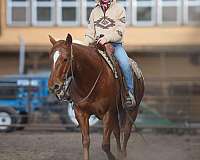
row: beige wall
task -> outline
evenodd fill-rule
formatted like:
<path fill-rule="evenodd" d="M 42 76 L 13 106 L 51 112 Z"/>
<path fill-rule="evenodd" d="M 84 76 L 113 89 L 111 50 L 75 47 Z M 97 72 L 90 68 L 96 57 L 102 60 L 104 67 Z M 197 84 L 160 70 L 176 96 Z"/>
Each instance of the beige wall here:
<path fill-rule="evenodd" d="M 186 77 L 191 77 L 195 76 L 196 77 L 200 77 L 200 64 L 196 65 L 192 64 L 190 60 L 190 58 L 186 57 L 168 57 L 166 60 L 165 65 L 166 63 L 166 75 L 168 75 L 174 77 L 178 76 L 181 77 L 181 76 L 185 77 L 188 76 Z"/>
<path fill-rule="evenodd" d="M 137 60 L 142 70 L 145 77 L 163 77 L 161 76 L 170 77 L 199 77 L 200 79 L 200 65 L 196 65 L 191 63 L 189 56 L 190 55 L 184 56 L 183 56 L 180 54 L 173 56 L 167 53 L 164 59 L 164 63 L 163 61 L 159 54 L 156 56 L 136 56 L 136 60 Z"/>
<path fill-rule="evenodd" d="M 200 45 L 200 28 L 185 27 L 175 28 L 177 27 L 169 28 L 162 28 L 158 27 L 146 28 L 136 28 L 130 27 L 127 28 L 124 40 L 125 44 L 130 51 L 133 46 L 166 46 L 171 45 L 169 46 L 186 45 Z M 0 38 L 0 45 L 11 46 L 17 46 L 19 43 L 19 34 L 23 37 L 27 46 L 49 46 L 48 36 L 49 34 L 58 39 L 65 39 L 67 33 L 71 33 L 74 39 L 83 40 L 83 36 L 86 29 L 77 27 L 73 28 L 66 27 L 64 28 L 53 27 L 45 28 L 35 28 L 33 27 L 23 28 L 5 27 L 5 24 L 4 24 L 1 37 Z"/>
<path fill-rule="evenodd" d="M 176 56 L 167 56 L 164 60 L 164 66 L 161 65 L 163 65 L 159 56 L 153 56 L 155 57 L 147 56 L 140 55 L 135 57 L 140 66 L 145 77 L 162 77 L 163 75 L 167 77 L 199 77 L 200 79 L 200 65 L 196 65 L 192 64 L 188 56 L 180 56 L 182 55 Z M 14 74 L 18 73 L 18 55 L 9 54 L 6 56 L 1 57 L 0 62 L 0 75 L 5 74 Z M 33 57 L 26 58 L 26 64 L 31 65 L 34 67 L 34 65 L 39 65 L 44 64 L 48 66 L 49 65 L 48 60 L 48 56 L 44 57 L 39 59 L 41 60 L 37 62 L 33 59 Z M 34 68 L 31 69 L 34 70 Z M 40 68 L 37 69 L 40 70 Z"/>
<path fill-rule="evenodd" d="M 17 74 L 18 72 L 18 58 L 17 58 L 15 54 L 15 56 L 11 55 L 6 56 L 8 57 L 5 56 L 1 57 L 0 62 L 0 75 L 9 74 Z"/>

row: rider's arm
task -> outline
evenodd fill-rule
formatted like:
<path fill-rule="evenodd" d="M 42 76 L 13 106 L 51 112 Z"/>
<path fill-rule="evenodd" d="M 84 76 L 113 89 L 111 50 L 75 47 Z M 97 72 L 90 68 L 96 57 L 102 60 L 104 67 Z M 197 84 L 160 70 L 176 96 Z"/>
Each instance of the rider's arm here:
<path fill-rule="evenodd" d="M 124 8 L 120 6 L 119 9 L 119 14 L 117 19 L 115 23 L 115 27 L 114 32 L 111 33 L 106 35 L 105 36 L 107 42 L 113 42 L 122 41 L 123 36 L 126 24 L 126 13 Z"/>
<path fill-rule="evenodd" d="M 89 22 L 87 30 L 85 34 L 85 42 L 88 46 L 91 42 L 92 44 L 95 40 L 95 37 L 94 39 L 95 35 L 94 21 L 93 14 L 93 10 L 90 15 Z"/>

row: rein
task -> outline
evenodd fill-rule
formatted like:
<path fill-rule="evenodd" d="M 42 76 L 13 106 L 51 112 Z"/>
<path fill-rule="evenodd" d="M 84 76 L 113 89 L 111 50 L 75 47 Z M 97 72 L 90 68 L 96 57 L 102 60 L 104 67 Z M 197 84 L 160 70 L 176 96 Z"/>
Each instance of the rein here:
<path fill-rule="evenodd" d="M 66 93 L 67 93 L 70 87 L 71 82 L 76 79 L 74 78 L 73 65 L 73 59 L 74 61 L 73 48 L 71 44 L 70 59 L 70 66 L 69 66 L 65 75 L 65 80 L 63 88 L 65 94 Z M 92 87 L 86 96 L 77 102 L 73 102 L 76 106 L 79 105 L 88 99 L 89 96 L 91 95 L 95 88 L 100 78 L 104 68 L 102 68 L 97 77 L 97 78 L 94 83 Z M 72 76 L 68 78 L 69 74 L 69 73 L 70 69 L 71 71 Z M 102 60 L 101 58 L 101 63 L 103 64 Z M 61 99 L 60 99 L 61 101 L 63 100 Z"/>
<path fill-rule="evenodd" d="M 66 80 L 65 83 L 67 81 L 68 77 L 69 71 L 71 68 L 72 79 L 74 79 L 74 77 L 72 65 L 74 56 L 73 55 L 73 48 L 71 44 L 70 57 L 70 65 L 67 70 L 66 75 L 64 71 L 63 74 L 65 74 L 65 78 L 64 79 Z"/>

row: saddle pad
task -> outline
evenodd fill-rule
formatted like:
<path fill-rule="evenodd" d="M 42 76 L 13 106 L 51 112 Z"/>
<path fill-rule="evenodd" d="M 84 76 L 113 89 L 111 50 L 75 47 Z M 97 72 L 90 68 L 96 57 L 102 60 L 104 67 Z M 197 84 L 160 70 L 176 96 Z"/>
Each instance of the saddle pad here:
<path fill-rule="evenodd" d="M 138 79 L 143 78 L 143 75 L 141 70 L 138 66 L 137 64 L 133 59 L 129 58 L 129 62 L 132 67 L 132 71 L 133 70 L 135 74 Z"/>
<path fill-rule="evenodd" d="M 114 74 L 114 76 L 117 80 L 118 76 L 117 72 L 114 66 L 108 56 L 106 52 L 99 50 L 98 51 L 98 52 L 104 59 Z"/>

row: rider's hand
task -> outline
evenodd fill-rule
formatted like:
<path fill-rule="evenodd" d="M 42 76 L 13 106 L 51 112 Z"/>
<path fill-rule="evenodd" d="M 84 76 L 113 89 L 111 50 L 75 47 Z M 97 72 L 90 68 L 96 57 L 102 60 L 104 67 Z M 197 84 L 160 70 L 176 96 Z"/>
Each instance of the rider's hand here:
<path fill-rule="evenodd" d="M 98 39 L 97 44 L 99 44 L 103 45 L 107 42 L 105 38 L 106 37 L 102 37 Z"/>
<path fill-rule="evenodd" d="M 113 44 L 107 43 L 105 45 L 106 52 L 110 54 L 114 54 L 115 51 L 113 46 L 111 45 Z"/>

